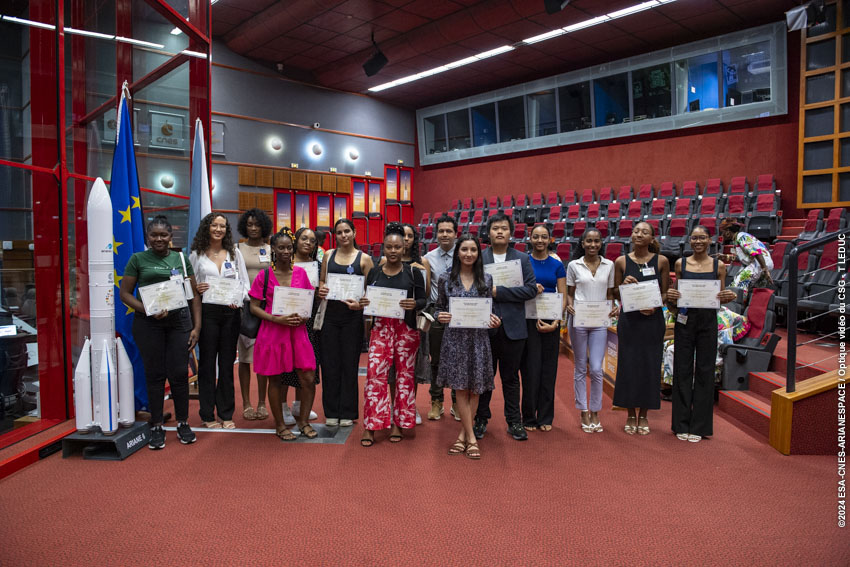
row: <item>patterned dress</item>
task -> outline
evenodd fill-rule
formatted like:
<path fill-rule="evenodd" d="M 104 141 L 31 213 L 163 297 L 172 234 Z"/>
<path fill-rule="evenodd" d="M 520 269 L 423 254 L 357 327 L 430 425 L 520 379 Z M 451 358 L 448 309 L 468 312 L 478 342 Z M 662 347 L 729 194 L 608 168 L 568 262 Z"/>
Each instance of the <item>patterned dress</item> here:
<path fill-rule="evenodd" d="M 759 255 L 763 256 L 767 270 L 772 270 L 774 266 L 768 248 L 760 241 L 749 233 L 739 231 L 735 239 L 735 252 L 743 266 L 742 270 L 734 277 L 731 287 L 748 289 L 752 287 L 767 287 L 766 276 L 756 259 Z"/>
<path fill-rule="evenodd" d="M 480 394 L 494 389 L 494 377 L 488 329 L 467 329 L 453 328 L 446 326 L 440 352 L 440 362 L 436 383 L 441 387 L 448 387 L 454 390 L 467 390 Z M 448 272 L 440 276 L 438 283 L 438 299 L 436 305 L 437 311 L 448 311 L 449 297 L 492 297 L 492 277 L 488 274 L 484 274 L 486 290 L 483 294 L 479 294 L 474 285 L 470 290 L 465 290 L 460 282 L 450 284 Z"/>

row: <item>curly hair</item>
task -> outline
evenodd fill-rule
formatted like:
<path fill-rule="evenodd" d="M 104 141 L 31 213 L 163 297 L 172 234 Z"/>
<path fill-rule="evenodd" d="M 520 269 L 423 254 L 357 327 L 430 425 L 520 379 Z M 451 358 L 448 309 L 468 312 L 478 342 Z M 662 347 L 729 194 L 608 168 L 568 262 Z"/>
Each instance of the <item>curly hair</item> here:
<path fill-rule="evenodd" d="M 272 233 L 272 221 L 267 214 L 263 210 L 256 208 L 252 208 L 245 212 L 241 215 L 237 224 L 237 230 L 243 237 L 248 238 L 247 229 L 248 221 L 252 218 L 260 225 L 261 231 L 261 236 L 264 241 Z"/>
<path fill-rule="evenodd" d="M 276 261 L 274 249 L 277 242 L 279 240 L 282 238 L 289 238 L 293 245 L 293 249 L 296 240 L 294 235 L 289 227 L 283 226 L 278 232 L 271 236 L 270 241 L 270 245 L 272 249 L 271 256 L 271 260 L 274 265 Z M 291 256 L 291 262 L 294 258 L 294 249 L 293 251 L 293 256 Z"/>
<path fill-rule="evenodd" d="M 226 250 L 234 257 L 236 253 L 232 233 L 229 221 L 225 215 L 220 213 L 210 213 L 201 220 L 198 230 L 192 242 L 191 251 L 196 251 L 200 254 L 206 253 L 210 245 L 210 229 L 211 225 L 215 219 L 220 217 L 224 219 L 226 224 L 225 234 L 222 240 L 222 247 Z"/>
<path fill-rule="evenodd" d="M 419 233 L 411 224 L 407 223 L 402 223 L 402 227 L 405 229 L 410 228 L 413 233 L 413 241 L 409 252 L 411 260 L 415 263 L 421 263 L 420 249 L 419 242 Z"/>
<path fill-rule="evenodd" d="M 306 231 L 312 231 L 316 237 L 316 242 L 310 255 L 310 260 L 316 260 L 319 243 L 318 242 L 318 237 L 315 231 L 314 231 L 308 227 L 301 227 L 296 231 L 294 235 L 293 244 L 296 248 L 297 252 L 297 242 Z"/>

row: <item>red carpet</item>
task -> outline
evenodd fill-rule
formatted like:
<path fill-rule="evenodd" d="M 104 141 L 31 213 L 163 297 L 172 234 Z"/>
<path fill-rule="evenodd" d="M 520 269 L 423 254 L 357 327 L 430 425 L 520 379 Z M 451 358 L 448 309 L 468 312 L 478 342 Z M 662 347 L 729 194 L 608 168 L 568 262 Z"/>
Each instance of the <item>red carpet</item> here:
<path fill-rule="evenodd" d="M 572 364 L 562 356 L 554 431 L 530 433 L 530 440 L 520 444 L 507 436 L 502 418 L 494 419 L 481 445 L 483 458 L 479 463 L 445 453 L 460 427 L 447 414 L 440 422 L 427 422 L 401 443 L 393 446 L 381 434 L 374 448 L 359 447 L 359 423 L 345 445 L 286 445 L 273 436 L 199 432 L 199 443 L 182 447 L 170 431 L 166 448 L 158 453 L 144 449 L 124 462 L 97 462 L 55 455 L 0 481 L 0 514 L 4 516 L 0 565 L 307 565 L 397 565 L 730 564 L 847 565 L 850 560 L 847 532 L 836 527 L 836 457 L 785 457 L 716 416 L 714 439 L 695 444 L 678 441 L 669 431 L 670 405 L 650 414 L 651 436 L 634 438 L 623 433 L 624 412 L 612 411 L 608 397 L 601 415 L 605 433 L 583 434 L 572 400 Z M 420 386 L 419 410 L 424 414 L 428 408 L 427 390 Z M 494 415 L 502 415 L 501 394 L 494 395 Z M 197 423 L 197 402 L 192 403 L 193 424 Z M 268 422 L 255 422 L 257 427 L 272 427 Z"/>

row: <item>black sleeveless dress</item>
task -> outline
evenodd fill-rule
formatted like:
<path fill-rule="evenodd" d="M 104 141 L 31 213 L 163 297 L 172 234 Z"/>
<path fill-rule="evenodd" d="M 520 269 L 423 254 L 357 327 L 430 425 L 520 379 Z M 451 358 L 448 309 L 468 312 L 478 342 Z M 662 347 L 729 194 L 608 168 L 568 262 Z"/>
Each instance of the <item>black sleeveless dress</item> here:
<path fill-rule="evenodd" d="M 639 312 L 621 313 L 618 324 L 618 362 L 613 404 L 625 408 L 637 408 L 660 409 L 660 390 L 662 370 L 663 344 L 665 325 L 662 309 L 658 307 L 649 317 Z M 626 264 L 624 278 L 631 275 L 640 282 L 660 279 L 657 253 L 645 265 L 654 269 L 654 275 L 644 276 L 640 265 L 634 262 L 627 253 L 625 257 Z"/>

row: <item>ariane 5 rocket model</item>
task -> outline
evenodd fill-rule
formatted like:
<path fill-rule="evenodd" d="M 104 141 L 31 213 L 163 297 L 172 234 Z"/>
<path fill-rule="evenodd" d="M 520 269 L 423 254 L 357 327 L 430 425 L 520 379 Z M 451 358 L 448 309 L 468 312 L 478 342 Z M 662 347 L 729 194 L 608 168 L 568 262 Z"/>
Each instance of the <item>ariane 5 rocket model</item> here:
<path fill-rule="evenodd" d="M 120 338 L 116 338 L 115 327 L 115 297 L 113 235 L 112 229 L 113 207 L 103 179 L 97 178 L 92 187 L 87 204 L 87 218 L 90 325 L 91 338 L 86 339 L 75 370 L 74 378 L 76 425 L 78 432 L 100 431 L 106 435 L 114 434 L 119 426 L 130 427 L 135 421 L 135 408 L 132 365 Z"/>

